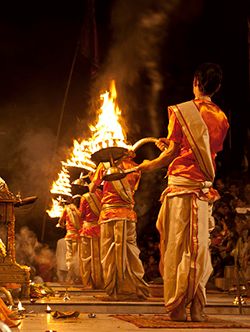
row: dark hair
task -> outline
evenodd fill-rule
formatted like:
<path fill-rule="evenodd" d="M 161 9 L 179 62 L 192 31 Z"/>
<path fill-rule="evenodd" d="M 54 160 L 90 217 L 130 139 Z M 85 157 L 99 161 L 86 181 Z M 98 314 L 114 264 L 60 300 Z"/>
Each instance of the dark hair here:
<path fill-rule="evenodd" d="M 212 95 L 216 92 L 217 92 L 220 86 L 222 79 L 222 72 L 221 68 L 218 64 L 210 63 L 204 63 L 199 66 L 196 70 L 194 76 L 195 79 L 197 79 L 200 91 L 207 95 Z"/>
<path fill-rule="evenodd" d="M 72 203 L 77 207 L 79 207 L 80 203 L 81 195 L 79 194 L 75 195 L 72 197 Z"/>

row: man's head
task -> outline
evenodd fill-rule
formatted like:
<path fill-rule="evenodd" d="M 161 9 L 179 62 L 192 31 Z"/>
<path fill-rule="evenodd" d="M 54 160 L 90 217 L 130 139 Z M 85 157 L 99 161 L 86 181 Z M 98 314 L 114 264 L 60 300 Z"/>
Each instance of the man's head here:
<path fill-rule="evenodd" d="M 126 156 L 129 158 L 134 159 L 136 156 L 136 154 L 134 150 L 130 149 L 128 149 L 127 153 L 126 151 Z"/>
<path fill-rule="evenodd" d="M 72 203 L 73 204 L 77 207 L 79 207 L 81 198 L 81 195 L 79 194 L 77 194 L 73 196 L 71 201 Z"/>
<path fill-rule="evenodd" d="M 194 89 L 198 88 L 200 93 L 203 95 L 210 96 L 214 95 L 220 88 L 222 80 L 222 72 L 221 68 L 218 64 L 210 63 L 202 63 L 196 70 L 194 76 Z"/>

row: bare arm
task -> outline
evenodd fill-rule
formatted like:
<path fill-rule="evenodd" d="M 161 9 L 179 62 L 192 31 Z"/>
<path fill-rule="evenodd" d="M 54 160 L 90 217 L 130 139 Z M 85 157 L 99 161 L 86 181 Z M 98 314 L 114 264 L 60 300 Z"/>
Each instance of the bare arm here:
<path fill-rule="evenodd" d="M 162 152 L 159 156 L 159 157 L 150 161 L 149 160 L 145 160 L 140 164 L 139 164 L 137 168 L 142 171 L 145 172 L 154 171 L 152 170 L 158 169 L 163 167 L 167 167 L 170 163 L 178 154 L 180 146 L 176 143 L 172 141 L 169 141 L 169 145 L 167 149 Z"/>

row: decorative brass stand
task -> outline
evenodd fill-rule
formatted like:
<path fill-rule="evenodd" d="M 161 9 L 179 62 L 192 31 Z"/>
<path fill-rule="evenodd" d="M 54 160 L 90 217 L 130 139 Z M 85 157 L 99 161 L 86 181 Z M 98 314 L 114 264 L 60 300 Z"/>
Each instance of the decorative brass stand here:
<path fill-rule="evenodd" d="M 17 263 L 15 259 L 15 224 L 14 205 L 16 202 L 16 200 L 9 199 L 9 200 L 0 199 L 0 224 L 5 227 L 6 232 L 5 233 L 6 235 L 4 240 L 6 249 L 6 252 L 0 251 L 0 287 L 4 287 L 9 288 L 8 285 L 12 283 L 21 285 L 21 298 L 29 298 L 30 288 L 30 268 L 27 266 L 22 266 Z"/>

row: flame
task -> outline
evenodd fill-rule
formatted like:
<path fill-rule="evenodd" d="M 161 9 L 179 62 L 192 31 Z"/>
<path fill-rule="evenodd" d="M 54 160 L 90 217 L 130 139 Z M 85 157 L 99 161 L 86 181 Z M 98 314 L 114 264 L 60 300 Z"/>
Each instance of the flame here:
<path fill-rule="evenodd" d="M 58 218 L 62 215 L 64 207 L 63 209 L 63 207 L 61 203 L 62 199 L 62 198 L 60 195 L 57 199 L 53 199 L 52 197 L 52 206 L 50 210 L 46 210 L 46 211 L 51 218 Z"/>
<path fill-rule="evenodd" d="M 52 218 L 56 218 L 61 216 L 63 211 L 63 207 L 61 203 L 62 203 L 63 199 L 61 195 L 65 196 L 72 197 L 70 180 L 70 176 L 69 172 L 64 165 L 63 167 L 62 165 L 62 169 L 58 175 L 58 179 L 52 183 L 52 187 L 50 191 L 50 192 L 54 194 L 58 194 L 58 196 L 56 199 L 52 199 L 52 207 L 48 210 L 46 210 L 46 213 Z"/>
<path fill-rule="evenodd" d="M 24 311 L 25 309 L 22 305 L 21 301 L 19 300 L 18 299 L 18 303 L 17 307 L 19 311 Z"/>
<path fill-rule="evenodd" d="M 73 150 L 71 154 L 71 157 L 65 162 L 63 162 L 63 165 L 68 166 L 73 166 L 82 168 L 86 169 L 90 171 L 94 171 L 96 166 L 94 162 L 91 159 L 91 155 L 92 153 L 90 149 L 90 142 L 82 139 L 81 143 L 74 139 L 73 144 Z"/>
<path fill-rule="evenodd" d="M 58 179 L 53 182 L 50 192 L 54 194 L 58 194 L 59 195 L 56 199 L 52 199 L 52 207 L 46 211 L 51 218 L 56 218 L 61 216 L 63 211 L 62 200 L 63 200 L 60 195 L 72 197 L 71 189 L 70 176 L 69 172 L 67 167 L 72 166 L 86 169 L 92 172 L 95 170 L 96 165 L 91 159 L 90 142 L 83 140 L 80 144 L 77 140 L 73 140 L 73 147 L 71 155 L 66 161 L 67 162 L 62 161 L 62 170 L 58 175 Z"/>
<path fill-rule="evenodd" d="M 71 191 L 70 176 L 69 172 L 64 165 L 63 161 L 62 164 L 62 169 L 58 175 L 58 179 L 57 180 L 53 182 L 52 187 L 50 191 L 52 193 L 64 195 L 68 196 L 72 196 Z"/>
<path fill-rule="evenodd" d="M 126 136 L 125 132 L 122 127 L 121 122 L 121 111 L 118 106 L 116 101 L 117 95 L 116 90 L 115 83 L 113 80 L 111 83 L 110 91 L 107 91 L 99 96 L 103 102 L 99 110 L 99 115 L 97 123 L 94 126 L 90 124 L 90 129 L 92 132 L 91 145 L 91 149 L 92 153 L 93 153 L 100 149 L 113 146 L 117 146 L 121 147 L 130 148 L 130 146 L 126 144 Z"/>
<path fill-rule="evenodd" d="M 48 304 L 46 307 L 46 312 L 49 313 L 53 310 L 51 308 Z"/>
<path fill-rule="evenodd" d="M 123 147 L 129 149 L 132 147 L 125 142 L 127 140 L 125 131 L 122 126 L 121 121 L 122 120 L 121 111 L 116 101 L 117 94 L 114 80 L 112 81 L 110 86 L 110 90 L 100 95 L 100 97 L 102 104 L 98 112 L 98 118 L 96 124 L 88 126 L 92 133 L 91 138 L 82 141 L 74 140 L 71 155 L 66 161 L 62 161 L 62 170 L 58 175 L 58 179 L 53 182 L 50 192 L 59 196 L 55 199 L 52 199 L 52 205 L 51 209 L 46 211 L 51 218 L 55 218 L 60 217 L 63 211 L 62 198 L 60 195 L 72 197 L 70 178 L 69 170 L 66 168 L 72 166 L 86 169 L 90 171 L 95 171 L 96 166 L 91 159 L 91 155 L 100 149 L 114 146 Z"/>

